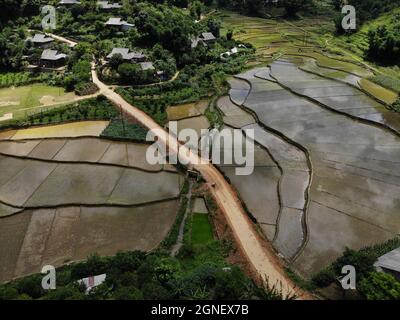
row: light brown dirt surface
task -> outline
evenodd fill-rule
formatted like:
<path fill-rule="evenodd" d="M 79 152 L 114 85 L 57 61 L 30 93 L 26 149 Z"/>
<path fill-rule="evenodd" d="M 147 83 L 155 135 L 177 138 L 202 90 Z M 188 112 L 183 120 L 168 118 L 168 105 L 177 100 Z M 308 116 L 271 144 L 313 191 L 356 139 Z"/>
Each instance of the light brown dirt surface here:
<path fill-rule="evenodd" d="M 45 138 L 68 137 L 91 136 L 100 136 L 101 134 L 108 125 L 110 121 L 83 121 L 77 122 L 70 123 L 51 126 L 44 126 L 18 130 L 15 132 L 9 132 L 11 134 L 7 135 L 4 132 L 4 137 L 0 135 L 0 139 L 6 139 L 21 140 L 26 139 Z"/>

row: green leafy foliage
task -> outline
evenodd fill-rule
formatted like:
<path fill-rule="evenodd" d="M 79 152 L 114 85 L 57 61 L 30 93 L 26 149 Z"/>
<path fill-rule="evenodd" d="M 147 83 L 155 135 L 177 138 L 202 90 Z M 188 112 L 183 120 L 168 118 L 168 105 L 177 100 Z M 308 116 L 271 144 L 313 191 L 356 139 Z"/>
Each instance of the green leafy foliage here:
<path fill-rule="evenodd" d="M 378 272 L 371 272 L 368 277 L 361 280 L 359 284 L 358 290 L 366 299 L 371 300 L 400 300 L 400 282 L 393 277 L 392 275 L 384 273 Z"/>
<path fill-rule="evenodd" d="M 352 250 L 347 248 L 342 255 L 329 266 L 321 271 L 312 278 L 312 283 L 318 287 L 325 287 L 331 284 L 338 278 L 342 276 L 341 270 L 344 265 L 351 265 L 355 267 L 357 274 L 357 289 L 366 299 L 398 299 L 400 282 L 399 282 L 391 276 L 383 273 L 375 272 L 374 263 L 379 257 L 399 247 L 400 245 L 400 238 L 397 237 L 384 243 L 364 248 L 358 251 Z"/>
<path fill-rule="evenodd" d="M 100 97 L 80 101 L 76 103 L 44 110 L 28 115 L 26 119 L 18 120 L 14 120 L 4 125 L 4 127 L 11 127 L 16 128 L 21 127 L 25 127 L 33 125 L 37 125 L 56 124 L 64 122 L 84 120 L 110 120 L 119 116 L 119 112 L 115 108 L 104 96 L 98 96 Z"/>
<path fill-rule="evenodd" d="M 128 123 L 124 118 L 124 120 L 120 119 L 113 119 L 101 135 L 103 137 L 130 139 L 140 141 L 145 141 L 148 131 L 140 125 Z"/>
<path fill-rule="evenodd" d="M 106 299 L 122 299 L 126 300 L 149 299 L 153 300 L 176 299 L 250 299 L 255 298 L 262 299 L 266 297 L 266 293 L 255 285 L 238 267 L 232 266 L 227 270 L 223 270 L 221 264 L 211 261 L 206 263 L 196 264 L 189 268 L 178 259 L 169 256 L 162 253 L 154 253 L 147 255 L 142 251 L 119 253 L 115 256 L 102 258 L 96 255 L 90 256 L 87 261 L 61 268 L 59 272 L 70 271 L 68 277 L 63 284 L 57 285 L 57 290 L 47 291 L 41 290 L 41 275 L 36 275 L 27 277 L 8 284 L 0 285 L 0 299 L 37 299 L 54 300 L 87 299 L 91 300 Z M 87 276 L 101 274 L 107 272 L 107 281 L 86 295 L 84 293 L 85 288 L 77 284 L 77 280 Z M 273 298 L 278 299 L 279 295 L 270 294 Z"/>
<path fill-rule="evenodd" d="M 382 25 L 375 28 L 369 30 L 368 34 L 368 38 L 369 46 L 368 53 L 369 57 L 382 61 L 386 62 L 386 63 L 391 61 L 394 62 L 400 61 L 400 24 L 399 17 L 400 19 L 400 14 L 393 17 L 392 23 L 388 25 Z"/>
<path fill-rule="evenodd" d="M 395 110 L 393 111 L 400 112 L 400 97 L 393 103 L 392 108 Z"/>

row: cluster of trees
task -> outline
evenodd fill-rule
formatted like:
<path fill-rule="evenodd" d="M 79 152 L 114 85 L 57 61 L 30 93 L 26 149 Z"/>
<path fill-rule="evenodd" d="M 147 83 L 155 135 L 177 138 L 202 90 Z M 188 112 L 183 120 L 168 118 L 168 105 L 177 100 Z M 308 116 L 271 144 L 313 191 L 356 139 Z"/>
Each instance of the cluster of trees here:
<path fill-rule="evenodd" d="M 11 20 L 15 20 L 20 17 L 28 17 L 37 14 L 42 1 L 36 0 L 0 0 L 0 30 Z"/>
<path fill-rule="evenodd" d="M 39 124 L 49 124 L 60 123 L 68 121 L 89 120 L 110 120 L 119 116 L 119 112 L 114 107 L 104 96 L 98 96 L 98 97 L 81 101 L 79 102 L 61 107 L 55 108 L 45 111 L 42 110 L 33 114 L 28 115 L 27 119 L 21 120 L 13 124 L 17 127 L 20 126 L 24 127 Z"/>
<path fill-rule="evenodd" d="M 191 51 L 191 38 L 196 32 L 194 20 L 189 16 L 183 13 L 180 9 L 164 5 L 154 6 L 144 2 L 134 7 L 134 11 L 133 13 L 135 17 L 134 21 L 139 35 L 138 39 L 139 43 L 147 47 L 159 44 L 165 49 L 169 50 L 174 56 L 180 65 L 182 55 Z"/>
<path fill-rule="evenodd" d="M 374 19 L 378 18 L 381 14 L 389 11 L 400 6 L 400 0 L 346 0 L 347 4 L 354 6 L 356 8 L 357 16 L 357 25 L 360 26 L 365 22 Z M 337 11 L 341 10 L 343 4 L 343 0 L 332 0 L 334 6 Z"/>
<path fill-rule="evenodd" d="M 400 62 L 400 15 L 397 15 L 392 18 L 392 20 L 390 24 L 378 26 L 369 30 L 368 35 L 368 39 L 369 47 L 367 52 L 368 56 L 376 60 L 384 62 Z"/>
<path fill-rule="evenodd" d="M 25 39 L 25 35 L 22 29 L 15 30 L 10 27 L 6 27 L 0 31 L 0 53 L 1 51 L 0 60 L 0 70 L 4 71 L 8 71 L 17 70 L 22 66 L 22 59 L 24 51 L 25 45 L 24 41 Z"/>
<path fill-rule="evenodd" d="M 52 299 L 56 300 L 77 299 L 83 300 L 108 299 L 135 300 L 147 299 L 152 300 L 181 299 L 280 299 L 279 294 L 257 287 L 237 266 L 231 266 L 229 270 L 223 270 L 228 265 L 222 265 L 217 262 L 198 263 L 191 267 L 184 266 L 179 259 L 160 253 L 147 254 L 136 250 L 135 252 L 118 253 L 115 257 L 102 258 L 96 255 L 91 256 L 87 261 L 59 269 L 57 273 L 57 289 L 46 292 L 41 288 L 41 275 L 32 276 L 7 284 L 0 286 L 0 300 L 7 299 Z M 77 280 L 92 275 L 97 275 L 107 273 L 106 281 L 85 296 L 85 288 L 77 284 Z"/>
<path fill-rule="evenodd" d="M 332 263 L 333 264 L 313 277 L 312 282 L 319 287 L 324 287 L 334 282 L 337 278 L 341 276 L 342 267 L 346 265 L 351 265 L 355 267 L 356 271 L 357 290 L 364 298 L 369 299 L 387 300 L 400 299 L 400 282 L 390 274 L 376 272 L 373 265 L 378 257 L 396 248 L 400 245 L 400 238 L 396 238 L 383 244 L 365 248 L 358 251 L 352 250 L 347 248 L 344 252 L 342 256 Z"/>
<path fill-rule="evenodd" d="M 400 29 L 399 14 L 394 14 L 392 17 L 376 26 L 372 26 L 369 30 L 367 36 L 368 48 L 365 55 L 375 60 L 387 63 L 395 63 L 400 61 Z M 356 30 L 343 30 L 342 25 L 342 19 L 341 8 L 343 4 L 343 0 L 334 0 L 333 3 L 337 12 L 334 20 L 336 28 L 336 32 L 339 34 L 351 34 L 358 31 L 364 23 L 378 18 L 381 14 L 386 13 L 395 8 L 400 6 L 400 0 L 351 0 L 347 1 L 349 5 L 353 5 L 356 9 Z"/>
<path fill-rule="evenodd" d="M 97 91 L 97 87 L 91 82 L 91 63 L 93 52 L 91 44 L 84 42 L 82 42 L 77 44 L 74 49 L 71 53 L 68 58 L 68 67 L 67 74 L 64 79 L 64 85 L 67 90 L 74 90 L 77 94 L 81 95 L 85 95 L 93 93 Z"/>

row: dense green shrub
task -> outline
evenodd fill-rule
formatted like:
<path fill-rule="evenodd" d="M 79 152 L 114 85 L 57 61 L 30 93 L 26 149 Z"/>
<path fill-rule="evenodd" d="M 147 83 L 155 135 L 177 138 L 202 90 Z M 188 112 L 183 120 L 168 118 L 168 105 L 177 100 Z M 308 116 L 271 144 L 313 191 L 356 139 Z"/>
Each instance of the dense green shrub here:
<path fill-rule="evenodd" d="M 382 25 L 375 28 L 369 30 L 368 35 L 369 48 L 367 53 L 369 57 L 379 60 L 386 63 L 391 62 L 395 62 L 400 61 L 400 28 L 399 17 L 396 16 L 392 19 L 396 19 L 396 24 L 385 26 L 387 25 Z"/>
<path fill-rule="evenodd" d="M 358 286 L 358 290 L 366 299 L 371 300 L 400 300 L 400 282 L 393 277 L 392 275 L 380 272 L 371 272 L 368 277 L 361 280 Z"/>
<path fill-rule="evenodd" d="M 100 136 L 105 137 L 120 138 L 131 139 L 141 141 L 146 141 L 146 138 L 148 130 L 137 124 L 133 124 L 129 123 L 125 120 L 117 119 L 113 119 L 110 123 Z"/>
<path fill-rule="evenodd" d="M 375 272 L 374 263 L 379 257 L 399 247 L 400 245 L 400 238 L 397 237 L 384 243 L 364 248 L 358 251 L 352 250 L 347 248 L 342 255 L 329 266 L 321 271 L 312 278 L 312 282 L 319 287 L 325 287 L 334 282 L 336 278 L 343 276 L 341 272 L 343 265 L 351 265 L 355 267 L 357 274 L 357 288 L 362 295 L 366 298 L 383 299 L 387 298 L 391 296 L 393 297 L 397 294 L 398 286 L 395 279 L 382 273 Z M 376 290 L 376 296 L 374 296 L 374 290 Z"/>
<path fill-rule="evenodd" d="M 392 107 L 396 112 L 400 112 L 400 97 L 393 103 Z"/>
<path fill-rule="evenodd" d="M 337 275 L 341 274 L 342 267 L 346 265 L 350 265 L 354 266 L 357 272 L 357 279 L 361 279 L 367 276 L 370 272 L 374 271 L 373 265 L 375 261 L 374 257 L 367 253 L 363 251 L 357 251 L 346 248 L 342 256 L 337 259 L 332 265 L 333 270 Z"/>
<path fill-rule="evenodd" d="M 321 271 L 312 278 L 312 282 L 318 287 L 325 287 L 329 285 L 335 281 L 336 275 L 335 277 L 335 272 L 330 268 L 326 268 Z"/>

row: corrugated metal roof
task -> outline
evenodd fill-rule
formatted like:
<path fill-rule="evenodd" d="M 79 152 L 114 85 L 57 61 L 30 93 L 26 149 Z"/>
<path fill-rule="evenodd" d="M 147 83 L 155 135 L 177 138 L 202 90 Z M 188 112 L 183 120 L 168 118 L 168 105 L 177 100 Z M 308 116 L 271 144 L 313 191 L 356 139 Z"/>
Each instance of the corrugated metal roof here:
<path fill-rule="evenodd" d="M 400 272 L 400 247 L 398 248 L 393 250 L 378 258 L 377 262 L 375 262 L 374 267 L 379 267 L 398 272 Z"/>
<path fill-rule="evenodd" d="M 43 34 L 35 34 L 34 36 L 27 39 L 28 40 L 34 43 L 46 43 L 54 41 L 54 39 L 50 37 L 48 37 Z"/>
<path fill-rule="evenodd" d="M 42 60 L 47 60 L 56 61 L 67 57 L 67 55 L 65 54 L 57 54 L 59 53 L 55 50 L 53 50 L 47 49 L 43 51 L 41 57 Z"/>
<path fill-rule="evenodd" d="M 121 54 L 121 55 L 124 60 L 141 59 L 145 58 L 145 56 L 143 53 L 139 52 L 130 52 L 128 48 L 114 48 L 110 54 L 106 57 L 109 59 L 113 56 L 117 54 Z"/>

